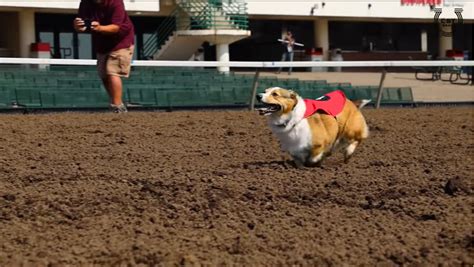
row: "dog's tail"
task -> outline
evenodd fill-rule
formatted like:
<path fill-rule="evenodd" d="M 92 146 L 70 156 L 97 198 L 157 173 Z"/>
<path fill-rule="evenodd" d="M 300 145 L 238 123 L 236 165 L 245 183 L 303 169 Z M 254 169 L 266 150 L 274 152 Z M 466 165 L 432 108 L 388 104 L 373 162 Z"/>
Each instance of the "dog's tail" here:
<path fill-rule="evenodd" d="M 369 99 L 363 99 L 361 100 L 356 100 L 352 102 L 356 105 L 356 107 L 359 109 L 361 109 L 369 103 L 372 101 Z"/>

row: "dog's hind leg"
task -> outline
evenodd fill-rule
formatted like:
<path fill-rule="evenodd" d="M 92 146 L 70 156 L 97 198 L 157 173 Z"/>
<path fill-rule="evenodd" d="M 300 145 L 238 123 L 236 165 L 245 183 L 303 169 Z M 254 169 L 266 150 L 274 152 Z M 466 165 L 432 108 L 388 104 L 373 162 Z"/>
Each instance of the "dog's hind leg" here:
<path fill-rule="evenodd" d="M 345 148 L 344 155 L 344 163 L 348 163 L 349 160 L 353 154 L 355 150 L 359 144 L 361 142 L 354 140 L 350 140 L 348 143 L 350 144 Z"/>
<path fill-rule="evenodd" d="M 329 157 L 330 156 L 336 152 L 342 149 L 347 143 L 344 139 L 340 138 L 338 139 L 337 139 L 329 150 L 325 153 L 325 157 Z"/>

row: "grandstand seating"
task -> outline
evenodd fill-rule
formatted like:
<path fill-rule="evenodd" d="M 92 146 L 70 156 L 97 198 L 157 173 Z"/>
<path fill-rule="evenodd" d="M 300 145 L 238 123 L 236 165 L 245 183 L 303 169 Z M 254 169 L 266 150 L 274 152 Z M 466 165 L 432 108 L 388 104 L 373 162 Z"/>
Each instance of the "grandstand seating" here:
<path fill-rule="evenodd" d="M 222 74 L 213 69 L 197 68 L 185 68 L 135 67 L 130 78 L 124 80 L 124 99 L 130 106 L 159 108 L 192 107 L 243 106 L 249 104 L 254 75 L 236 73 Z M 25 108 L 61 108 L 65 109 L 84 108 L 104 108 L 108 106 L 107 96 L 93 67 L 82 66 L 78 67 L 70 66 L 53 66 L 48 70 L 23 69 L 11 67 L 0 69 L 0 109 Z M 377 94 L 377 86 L 353 86 L 349 83 L 328 83 L 323 80 L 278 79 L 274 77 L 260 77 L 258 91 L 262 91 L 266 88 L 276 86 L 293 89 L 305 98 L 316 98 L 327 92 L 338 89 L 343 90 L 349 98 L 354 99 L 366 98 L 375 99 Z M 410 88 L 385 88 L 382 98 L 382 103 L 405 104 L 414 102 Z"/>

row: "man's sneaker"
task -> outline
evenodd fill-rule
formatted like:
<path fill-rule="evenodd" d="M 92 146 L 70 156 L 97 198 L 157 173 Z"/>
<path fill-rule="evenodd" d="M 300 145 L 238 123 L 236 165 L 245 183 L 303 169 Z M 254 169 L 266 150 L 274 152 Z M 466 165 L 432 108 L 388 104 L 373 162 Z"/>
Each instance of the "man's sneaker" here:
<path fill-rule="evenodd" d="M 128 112 L 126 107 L 123 103 L 119 105 L 112 104 L 111 103 L 109 107 L 112 112 L 117 113 L 124 113 Z"/>

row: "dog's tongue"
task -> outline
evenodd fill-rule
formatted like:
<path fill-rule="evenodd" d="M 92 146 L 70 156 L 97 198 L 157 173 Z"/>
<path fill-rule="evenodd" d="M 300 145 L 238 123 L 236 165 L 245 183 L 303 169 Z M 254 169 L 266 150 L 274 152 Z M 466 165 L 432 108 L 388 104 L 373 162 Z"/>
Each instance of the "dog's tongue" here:
<path fill-rule="evenodd" d="M 259 115 L 267 115 L 271 113 L 271 110 L 270 109 L 266 107 L 261 107 L 263 108 L 256 108 L 256 109 L 259 113 Z"/>
<path fill-rule="evenodd" d="M 263 108 L 258 108 L 256 109 L 259 113 L 259 115 L 264 115 L 269 111 L 267 109 Z"/>

